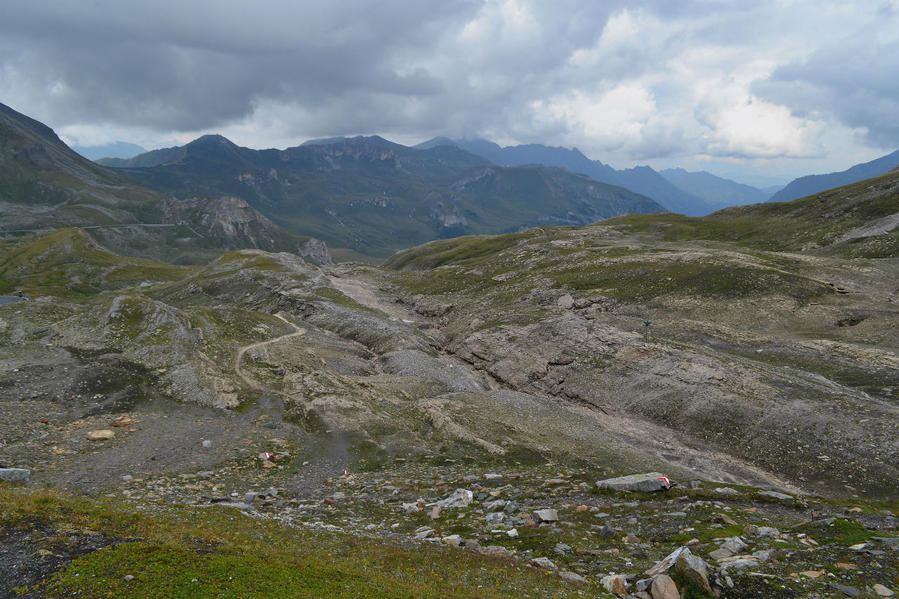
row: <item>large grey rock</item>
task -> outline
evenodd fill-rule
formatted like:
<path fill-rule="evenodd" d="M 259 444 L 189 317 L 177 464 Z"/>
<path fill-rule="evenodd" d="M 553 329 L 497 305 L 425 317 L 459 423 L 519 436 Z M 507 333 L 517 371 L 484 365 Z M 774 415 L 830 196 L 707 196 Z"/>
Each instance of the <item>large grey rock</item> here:
<path fill-rule="evenodd" d="M 769 491 L 759 491 L 758 493 L 759 495 L 782 500 L 789 500 L 794 498 L 790 495 L 774 491 Z"/>
<path fill-rule="evenodd" d="M 645 571 L 644 574 L 649 577 L 653 577 L 657 575 L 666 573 L 669 569 L 675 565 L 680 555 L 684 553 L 691 554 L 690 550 L 686 546 L 681 546 L 657 563 L 651 568 Z"/>
<path fill-rule="evenodd" d="M 617 490 L 622 490 L 646 492 L 651 492 L 665 490 L 669 488 L 666 475 L 652 471 L 651 473 L 638 474 L 597 481 L 596 484 L 598 488 L 605 488 Z"/>
<path fill-rule="evenodd" d="M 545 557 L 538 557 L 531 560 L 530 564 L 533 566 L 549 570 L 555 570 L 556 566 L 551 560 Z"/>
<path fill-rule="evenodd" d="M 554 522 L 559 520 L 558 512 L 554 509 L 548 508 L 547 509 L 537 510 L 533 512 L 536 520 L 539 522 Z"/>
<path fill-rule="evenodd" d="M 466 489 L 457 488 L 451 496 L 437 502 L 437 505 L 443 508 L 448 508 L 465 507 L 471 504 L 473 500 L 473 492 Z"/>
<path fill-rule="evenodd" d="M 0 468 L 0 481 L 9 482 L 28 482 L 30 478 L 31 470 L 20 468 Z"/>
<path fill-rule="evenodd" d="M 678 556 L 676 564 L 676 571 L 686 580 L 703 591 L 708 594 L 712 594 L 712 590 L 708 578 L 708 567 L 704 560 L 697 556 L 686 550 Z"/>

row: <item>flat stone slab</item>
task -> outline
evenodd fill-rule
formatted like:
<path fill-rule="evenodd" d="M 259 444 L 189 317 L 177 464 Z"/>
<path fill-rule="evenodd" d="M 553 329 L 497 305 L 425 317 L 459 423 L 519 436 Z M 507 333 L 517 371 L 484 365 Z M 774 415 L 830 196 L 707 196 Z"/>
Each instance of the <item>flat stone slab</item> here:
<path fill-rule="evenodd" d="M 20 468 L 0 468 L 0 481 L 9 482 L 28 482 L 30 478 L 31 470 Z"/>
<path fill-rule="evenodd" d="M 668 479 L 664 474 L 655 472 L 638 474 L 597 481 L 596 484 L 598 488 L 605 488 L 617 490 L 622 490 L 646 492 L 652 492 L 670 489 L 670 483 Z"/>

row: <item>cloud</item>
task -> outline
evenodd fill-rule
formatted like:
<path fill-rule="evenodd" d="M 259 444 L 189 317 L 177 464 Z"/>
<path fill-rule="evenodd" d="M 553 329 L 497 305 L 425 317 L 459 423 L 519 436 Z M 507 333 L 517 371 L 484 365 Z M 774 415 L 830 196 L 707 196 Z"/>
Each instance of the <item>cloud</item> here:
<path fill-rule="evenodd" d="M 637 162 L 710 157 L 725 160 L 844 160 L 878 147 L 899 146 L 897 54 L 897 0 L 868 5 L 824 0 L 760 1 L 748 4 L 699 0 L 669 1 L 505 0 L 348 0 L 340 2 L 277 0 L 251 4 L 234 0 L 56 3 L 45 0 L 10 0 L 0 21 L 0 99 L 87 145 L 125 139 L 149 146 L 188 140 L 205 132 L 219 132 L 252 147 L 286 147 L 310 137 L 378 133 L 407 143 L 440 134 L 490 137 L 508 143 L 547 143 L 580 147 L 586 154 L 623 167 Z"/>
<path fill-rule="evenodd" d="M 798 116 L 826 114 L 849 127 L 857 128 L 868 144 L 881 148 L 896 148 L 899 144 L 899 68 L 899 39 L 880 40 L 857 36 L 819 49 L 806 59 L 779 66 L 768 79 L 756 82 L 752 90 L 770 101 L 789 107 Z M 894 26 L 899 27 L 899 10 L 892 13 Z"/>

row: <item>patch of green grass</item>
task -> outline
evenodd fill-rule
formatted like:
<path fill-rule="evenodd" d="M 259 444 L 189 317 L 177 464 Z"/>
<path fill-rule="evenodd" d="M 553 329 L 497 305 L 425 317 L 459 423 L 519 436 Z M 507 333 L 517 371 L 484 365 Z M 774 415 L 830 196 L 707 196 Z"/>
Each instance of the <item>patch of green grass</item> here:
<path fill-rule="evenodd" d="M 803 302 L 828 292 L 826 286 L 801 277 L 763 269 L 721 264 L 640 262 L 599 264 L 569 268 L 547 273 L 558 285 L 580 292 L 600 290 L 605 294 L 620 300 L 632 302 L 645 302 L 660 296 L 672 294 L 730 299 L 777 294 L 787 294 Z"/>
<path fill-rule="evenodd" d="M 426 598 L 467 597 L 578 596 L 578 590 L 567 588 L 556 578 L 515 563 L 480 557 L 463 550 L 425 546 L 406 547 L 376 540 L 321 531 L 287 527 L 273 521 L 255 520 L 228 508 L 200 510 L 178 507 L 163 515 L 151 516 L 110 501 L 0 485 L 0 529 L 31 526 L 38 519 L 61 529 L 96 532 L 126 542 L 79 557 L 48 581 L 29 589 L 47 596 L 115 597 L 128 596 L 161 597 L 421 597 Z M 135 578 L 125 582 L 125 574 Z"/>

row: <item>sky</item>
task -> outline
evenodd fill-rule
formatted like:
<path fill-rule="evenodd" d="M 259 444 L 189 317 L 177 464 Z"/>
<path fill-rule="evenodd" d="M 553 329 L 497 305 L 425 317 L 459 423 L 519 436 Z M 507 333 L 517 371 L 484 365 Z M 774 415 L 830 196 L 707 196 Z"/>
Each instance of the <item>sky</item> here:
<path fill-rule="evenodd" d="M 375 134 L 409 145 L 440 135 L 487 138 L 505 145 L 532 143 L 572 147 L 619 169 L 645 163 L 657 169 L 676 167 L 708 171 L 754 185 L 784 183 L 797 176 L 843 169 L 899 149 L 899 0 L 814 1 L 635 0 L 344 0 L 340 1 L 124 0 L 4 0 L 0 14 L 0 101 L 51 126 L 71 145 L 100 145 L 121 140 L 152 148 L 180 145 L 206 133 L 221 133 L 236 143 L 253 148 L 286 148 L 311 138 Z"/>

